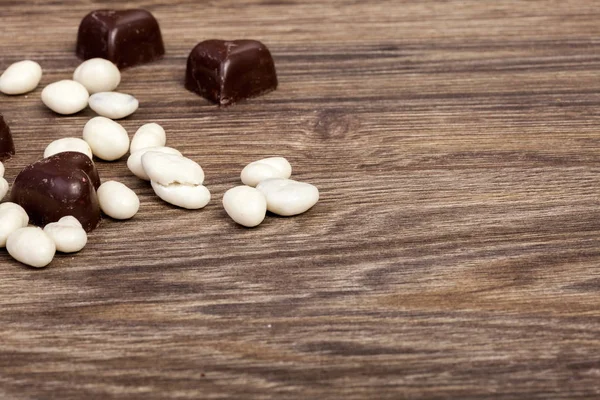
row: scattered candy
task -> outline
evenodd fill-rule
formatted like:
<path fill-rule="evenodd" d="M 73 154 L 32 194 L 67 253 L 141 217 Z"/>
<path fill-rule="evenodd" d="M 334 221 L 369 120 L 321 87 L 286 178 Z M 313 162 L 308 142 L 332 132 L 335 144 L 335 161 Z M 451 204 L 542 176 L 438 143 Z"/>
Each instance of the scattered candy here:
<path fill-rule="evenodd" d="M 85 60 L 98 57 L 107 59 L 115 63 L 119 68 L 123 68 L 150 62 L 162 57 L 165 52 L 160 29 L 157 21 L 151 13 L 142 9 L 130 9 L 126 10 L 96 10 L 91 12 L 83 18 L 79 26 L 76 50 L 77 56 Z"/>
<path fill-rule="evenodd" d="M 222 200 L 224 208 L 228 215 L 238 224 L 248 227 L 254 227 L 259 225 L 265 218 L 267 209 L 267 203 L 264 195 L 258 190 L 249 186 L 238 186 L 228 190 L 224 195 Z"/>
<path fill-rule="evenodd" d="M 151 185 L 158 197 L 166 202 L 182 208 L 191 209 L 199 209 L 205 207 L 209 202 L 211 198 L 211 195 L 208 189 L 202 185 L 187 185 L 174 183 L 166 186 L 151 180 Z"/>
<path fill-rule="evenodd" d="M 80 83 L 87 89 L 90 94 L 101 92 L 110 92 L 115 90 L 119 84 L 121 79 L 121 75 L 119 70 L 115 64 L 103 58 L 92 58 L 80 64 L 74 72 L 72 79 Z"/>
<path fill-rule="evenodd" d="M 72 253 L 77 252 L 83 249 L 87 242 L 87 234 L 78 220 L 72 216 L 64 216 L 57 222 L 50 223 L 45 226 L 43 230 L 54 241 L 57 251 L 65 253 Z"/>
<path fill-rule="evenodd" d="M 266 198 L 267 208 L 269 211 L 282 216 L 290 216 L 300 214 L 306 211 L 316 204 L 319 198 L 319 190 L 314 186 L 307 183 L 295 181 L 290 179 L 275 178 L 264 180 L 257 185 L 256 189 L 263 193 Z"/>
<path fill-rule="evenodd" d="M 151 147 L 161 147 L 166 145 L 166 137 L 165 130 L 159 124 L 153 123 L 148 123 L 141 126 L 136 132 L 131 140 L 130 153 L 133 153 L 141 149 Z"/>
<path fill-rule="evenodd" d="M 88 104 L 89 95 L 85 87 L 78 82 L 71 80 L 63 80 L 49 84 L 43 90 L 41 96 L 43 103 L 50 109 L 59 114 L 68 115 L 76 113 L 84 109 Z"/>
<path fill-rule="evenodd" d="M 90 147 L 87 142 L 82 139 L 78 138 L 69 137 L 56 140 L 50 143 L 46 148 L 44 152 L 44 158 L 48 157 L 61 152 L 71 151 L 83 153 L 92 159 L 93 155 Z"/>
<path fill-rule="evenodd" d="M 127 165 L 130 171 L 139 178 L 145 180 L 149 181 L 150 179 L 144 170 L 142 163 L 142 157 L 145 153 L 150 151 L 161 152 L 169 154 L 182 155 L 179 151 L 173 148 L 169 147 L 162 146 L 160 147 L 151 147 L 143 148 L 134 152 L 129 156 L 127 161 Z"/>
<path fill-rule="evenodd" d="M 130 219 L 138 212 L 140 203 L 137 195 L 132 190 L 122 183 L 115 181 L 105 181 L 99 188 L 97 192 L 100 206 L 102 211 L 107 215 L 115 219 Z"/>
<path fill-rule="evenodd" d="M 9 235 L 6 244 L 7 251 L 13 258 L 22 263 L 32 267 L 41 268 L 47 266 L 52 260 L 56 251 L 56 247 L 54 241 L 40 227 L 24 227 L 16 230 Z"/>
<path fill-rule="evenodd" d="M 129 138 L 126 130 L 120 124 L 105 117 L 99 116 L 89 120 L 84 127 L 83 132 L 83 138 L 89 145 L 94 155 L 101 159 L 108 161 L 114 161 L 126 154 L 129 148 Z"/>
<path fill-rule="evenodd" d="M 90 96 L 89 103 L 90 108 L 100 115 L 112 119 L 119 119 L 127 117 L 136 111 L 139 105 L 138 99 L 128 94 L 116 92 L 99 92 Z"/>
<path fill-rule="evenodd" d="M 42 76 L 42 69 L 38 63 L 30 60 L 24 60 L 12 64 L 4 71 L 0 77 L 0 92 L 9 95 L 15 95 L 24 94 L 34 90 L 38 85 Z"/>
<path fill-rule="evenodd" d="M 185 81 L 185 88 L 205 98 L 221 105 L 230 105 L 240 100 L 261 95 L 276 89 L 278 82 L 272 56 L 266 46 L 259 41 L 251 40 L 236 40 L 232 41 L 216 40 L 207 40 L 195 45 L 188 58 Z"/>
<path fill-rule="evenodd" d="M 288 178 L 291 176 L 292 168 L 289 162 L 284 157 L 271 157 L 263 159 L 248 164 L 241 172 L 241 181 L 246 185 L 254 187 L 263 180 L 271 178 Z"/>
<path fill-rule="evenodd" d="M 5 247 L 7 238 L 11 233 L 20 228 L 26 227 L 29 221 L 29 217 L 23 208 L 17 204 L 11 202 L 8 202 L 0 204 L 0 248 Z"/>

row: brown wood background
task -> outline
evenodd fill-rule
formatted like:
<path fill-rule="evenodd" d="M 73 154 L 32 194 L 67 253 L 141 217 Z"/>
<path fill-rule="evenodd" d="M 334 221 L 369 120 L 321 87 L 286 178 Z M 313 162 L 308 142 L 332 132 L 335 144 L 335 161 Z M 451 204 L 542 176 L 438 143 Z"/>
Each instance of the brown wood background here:
<path fill-rule="evenodd" d="M 81 135 L 83 124 L 94 115 L 89 109 L 69 118 L 56 116 L 39 101 L 43 85 L 69 77 L 79 62 L 73 54 L 79 20 L 96 8 L 145 6 L 159 19 L 168 53 L 163 61 L 124 71 L 119 90 L 137 96 L 142 107 L 122 123 L 132 135 L 140 124 L 157 121 L 167 129 L 168 143 L 203 165 L 214 200 L 202 211 L 183 211 L 160 202 L 149 186 L 129 173 L 124 162 L 97 162 L 103 180 L 118 179 L 133 188 L 141 198 L 141 211 L 131 222 L 104 220 L 80 255 L 58 256 L 47 270 L 26 269 L 0 250 L 0 399 L 110 399 L 286 398 L 379 399 L 416 398 L 504 399 L 595 398 L 600 397 L 600 3 L 592 0 L 488 1 L 479 0 L 295 1 L 258 0 L 103 2 L 1 0 L 0 70 L 21 59 L 32 58 L 45 68 L 41 86 L 27 97 L 0 96 L 0 109 L 12 127 L 18 154 L 6 165 L 9 182 L 26 165 L 38 159 L 51 139 Z M 264 41 L 274 53 L 281 85 L 275 93 L 221 110 L 182 88 L 188 50 L 206 38 L 252 38 Z M 220 205 L 223 191 L 239 183 L 239 172 L 246 163 L 268 155 L 283 155 L 293 163 L 294 177 L 319 186 L 322 199 L 309 213 L 293 218 L 268 217 L 258 229 L 243 229 L 230 221 Z"/>

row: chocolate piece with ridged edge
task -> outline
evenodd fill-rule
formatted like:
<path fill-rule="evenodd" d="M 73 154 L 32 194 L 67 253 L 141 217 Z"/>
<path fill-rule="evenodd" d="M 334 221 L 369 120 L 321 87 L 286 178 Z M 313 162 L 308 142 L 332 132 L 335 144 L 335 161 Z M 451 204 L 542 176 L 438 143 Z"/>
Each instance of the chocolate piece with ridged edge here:
<path fill-rule="evenodd" d="M 4 161 L 11 158 L 15 153 L 15 148 L 10 129 L 1 113 L 0 115 L 0 161 Z"/>
<path fill-rule="evenodd" d="M 91 12 L 83 18 L 79 26 L 76 49 L 77 56 L 85 60 L 93 58 L 104 58 L 114 63 L 120 68 L 124 68 L 150 62 L 162 57 L 165 52 L 160 29 L 157 21 L 151 13 L 142 9 L 129 9 L 125 10 L 96 10 Z"/>
<path fill-rule="evenodd" d="M 96 168 L 92 160 L 83 153 L 75 152 L 62 152 L 38 161 L 24 168 L 16 178 L 13 184 L 11 194 L 11 201 L 21 205 L 28 214 L 32 223 L 42 227 L 49 223 L 58 221 L 62 217 L 71 215 L 78 219 L 85 230 L 89 232 L 95 228 L 100 221 L 100 209 L 96 189 L 101 184 Z"/>
<path fill-rule="evenodd" d="M 252 40 L 236 40 L 232 41 L 216 40 L 206 40 L 196 45 L 188 57 L 185 82 L 186 88 L 213 102 L 223 105 L 229 105 L 244 99 L 258 96 L 276 89 L 278 83 L 273 59 L 270 52 L 265 45 L 258 41 Z"/>

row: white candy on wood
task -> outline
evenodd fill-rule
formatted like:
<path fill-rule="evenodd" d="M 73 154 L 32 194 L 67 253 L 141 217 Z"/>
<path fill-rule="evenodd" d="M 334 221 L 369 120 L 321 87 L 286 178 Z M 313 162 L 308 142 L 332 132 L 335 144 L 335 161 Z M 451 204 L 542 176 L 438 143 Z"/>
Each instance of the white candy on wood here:
<path fill-rule="evenodd" d="M 101 92 L 109 92 L 115 90 L 119 84 L 121 79 L 121 75 L 117 66 L 108 60 L 101 58 L 92 58 L 81 63 L 74 72 L 72 79 L 82 84 L 87 89 L 90 94 Z"/>
<path fill-rule="evenodd" d="M 160 147 L 153 147 L 143 148 L 134 152 L 129 156 L 127 161 L 127 165 L 130 171 L 139 178 L 145 180 L 149 181 L 150 179 L 144 170 L 142 163 L 142 157 L 146 152 L 151 151 L 161 152 L 169 154 L 173 154 L 181 156 L 181 153 L 177 150 L 173 148 L 169 147 L 162 146 Z"/>
<path fill-rule="evenodd" d="M 63 152 L 71 151 L 78 152 L 86 154 L 91 160 L 93 156 L 91 148 L 85 140 L 78 138 L 70 137 L 59 139 L 50 143 L 46 148 L 43 156 L 44 158 Z"/>
<path fill-rule="evenodd" d="M 30 60 L 24 60 L 12 64 L 4 71 L 0 77 L 0 92 L 10 95 L 15 95 L 27 93 L 35 89 L 38 85 L 42 76 L 42 69 L 38 63 Z"/>
<path fill-rule="evenodd" d="M 54 241 L 57 251 L 65 253 L 72 253 L 77 252 L 84 248 L 87 242 L 87 234 L 78 220 L 72 216 L 66 216 L 59 219 L 59 221 L 47 224 L 43 229 L 51 238 Z"/>
<path fill-rule="evenodd" d="M 51 237 L 38 227 L 24 227 L 16 230 L 9 235 L 6 244 L 7 251 L 13 258 L 22 263 L 34 267 L 39 268 L 47 266 L 52 260 L 56 251 L 56 247 L 54 242 Z"/>
<path fill-rule="evenodd" d="M 129 148 L 129 138 L 126 130 L 120 124 L 105 117 L 98 116 L 89 120 L 84 127 L 83 132 L 83 138 L 89 145 L 94 155 L 101 159 L 108 161 L 116 160 L 126 154 Z"/>
<path fill-rule="evenodd" d="M 78 112 L 85 108 L 88 104 L 89 95 L 85 87 L 76 81 L 70 80 L 63 80 L 49 84 L 43 90 L 41 96 L 43 103 L 49 108 L 55 112 L 60 114 L 67 115 L 73 114 Z"/>
<path fill-rule="evenodd" d="M 249 186 L 238 186 L 228 190 L 224 195 L 222 200 L 224 208 L 228 215 L 237 223 L 247 227 L 253 227 L 257 226 L 264 220 L 267 209 L 267 204 L 264 195 L 258 190 Z"/>
<path fill-rule="evenodd" d="M 3 177 L 5 172 L 5 168 L 2 162 L 0 162 L 0 177 Z"/>
<path fill-rule="evenodd" d="M 116 92 L 101 92 L 93 94 L 89 98 L 89 107 L 99 115 L 112 119 L 119 119 L 127 117 L 136 111 L 139 105 L 138 99 L 128 94 Z"/>
<path fill-rule="evenodd" d="M 300 214 L 306 211 L 316 204 L 319 199 L 319 192 L 317 188 L 310 184 L 289 179 L 274 178 L 265 180 L 258 184 L 257 189 L 265 195 L 267 203 L 268 210 L 276 214 L 283 216 L 290 216 Z"/>
<path fill-rule="evenodd" d="M 289 162 L 284 157 L 268 157 L 248 164 L 242 171 L 240 176 L 243 184 L 255 187 L 260 182 L 263 180 L 273 178 L 288 178 L 291 176 L 292 168 Z"/>
<path fill-rule="evenodd" d="M 164 186 L 174 183 L 193 185 L 199 185 L 203 184 L 204 178 L 204 173 L 200 165 L 194 161 L 188 158 L 182 156 L 153 151 L 149 151 L 142 155 L 142 163 L 144 170 L 150 179 Z"/>
<path fill-rule="evenodd" d="M 136 132 L 131 140 L 130 153 L 133 153 L 141 149 L 151 147 L 163 147 L 166 143 L 166 134 L 164 129 L 158 123 L 148 123 L 141 126 Z"/>
<path fill-rule="evenodd" d="M 0 248 L 5 247 L 7 238 L 8 238 L 9 234 L 20 228 L 27 226 L 29 218 L 25 210 L 20 205 L 11 202 L 8 202 L 0 204 Z"/>
<path fill-rule="evenodd" d="M 97 194 L 101 210 L 107 215 L 115 219 L 130 219 L 138 212 L 140 203 L 137 195 L 132 190 L 122 183 L 115 181 L 106 181 L 100 185 L 97 191 Z"/>
<path fill-rule="evenodd" d="M 184 185 L 175 183 L 165 186 L 151 180 L 151 185 L 158 197 L 166 202 L 182 208 L 191 209 L 199 209 L 205 207 L 211 199 L 210 191 L 203 185 Z"/>
<path fill-rule="evenodd" d="M 9 188 L 9 184 L 8 183 L 4 177 L 0 177 L 0 200 L 1 200 L 5 197 L 8 192 Z"/>

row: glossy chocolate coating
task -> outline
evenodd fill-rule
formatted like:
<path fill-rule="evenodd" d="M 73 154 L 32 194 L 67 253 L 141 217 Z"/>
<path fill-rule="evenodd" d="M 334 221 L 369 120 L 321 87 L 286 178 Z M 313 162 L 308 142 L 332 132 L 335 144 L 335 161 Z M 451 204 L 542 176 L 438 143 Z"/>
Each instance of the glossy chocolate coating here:
<path fill-rule="evenodd" d="M 84 154 L 77 152 L 62 152 L 38 161 L 24 168 L 16 178 L 13 184 L 11 194 L 11 201 L 21 205 L 29 215 L 31 223 L 41 226 L 54 222 L 65 216 L 71 215 L 78 219 L 85 230 L 89 232 L 97 226 L 100 220 L 100 210 L 96 190 L 100 183 L 94 163 Z"/>
<path fill-rule="evenodd" d="M 258 41 L 252 40 L 236 40 L 232 41 L 214 40 L 207 40 L 196 45 L 188 57 L 185 84 L 185 88 L 221 105 L 227 105 L 232 104 L 240 100 L 261 95 L 276 89 L 278 83 L 274 63 L 271 54 L 265 45 Z"/>
<path fill-rule="evenodd" d="M 15 149 L 14 144 L 9 126 L 5 121 L 3 116 L 0 113 L 0 161 L 4 161 L 11 158 L 15 153 Z"/>
<path fill-rule="evenodd" d="M 130 9 L 126 10 L 99 10 L 93 11 L 84 17 L 79 27 L 76 50 L 77 56 L 85 60 L 92 58 L 105 58 L 116 64 L 119 68 L 123 68 L 150 62 L 162 57 L 165 52 L 160 29 L 157 21 L 151 13 L 142 9 Z"/>

